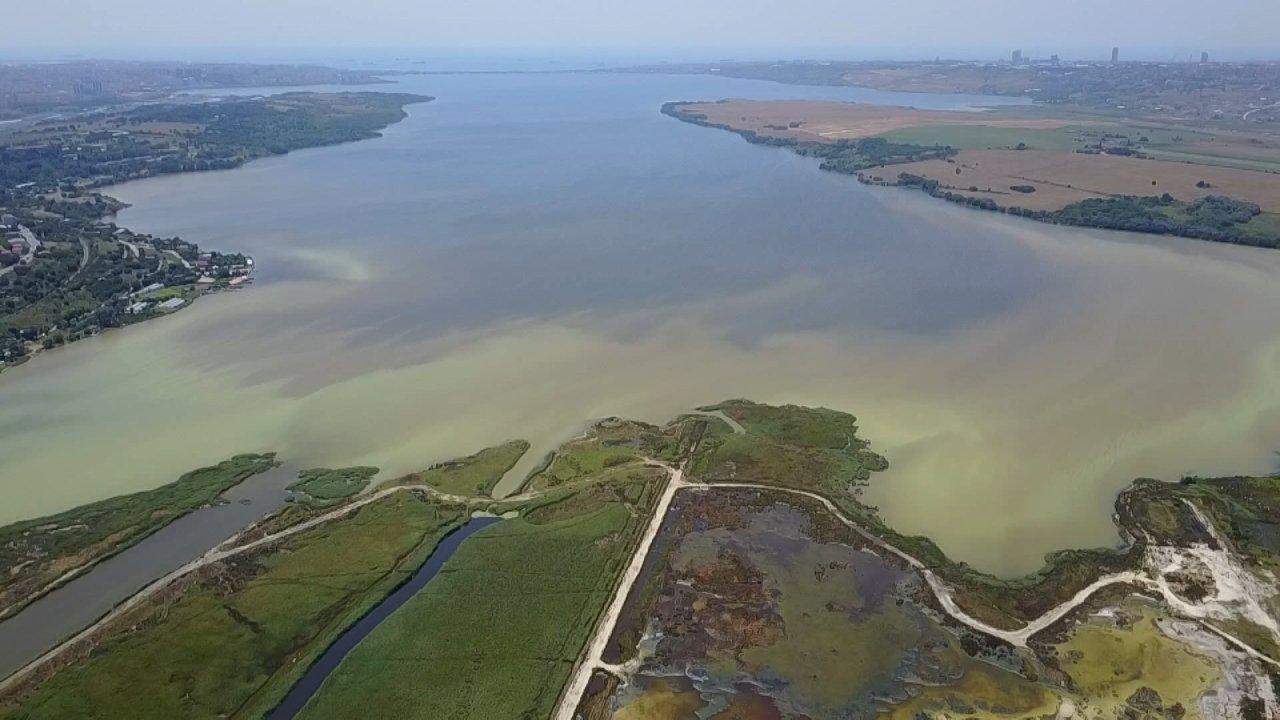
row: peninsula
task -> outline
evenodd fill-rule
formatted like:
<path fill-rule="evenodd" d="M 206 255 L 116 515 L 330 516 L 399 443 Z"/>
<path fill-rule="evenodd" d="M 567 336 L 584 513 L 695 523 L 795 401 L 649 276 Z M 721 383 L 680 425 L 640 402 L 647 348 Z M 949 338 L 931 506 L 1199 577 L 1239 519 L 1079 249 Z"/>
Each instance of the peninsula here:
<path fill-rule="evenodd" d="M 204 293 L 244 286 L 251 278 L 253 259 L 238 253 L 210 252 L 180 238 L 163 238 L 117 226 L 111 216 L 125 205 L 101 191 L 118 182 L 173 173 L 233 168 L 255 159 L 299 149 L 378 137 L 380 130 L 406 117 L 405 105 L 432 100 L 430 96 L 374 92 L 323 93 L 298 92 L 265 97 L 171 101 L 123 107 L 37 121 L 0 134 L 0 338 L 0 370 L 22 362 L 35 353 L 109 329 L 161 316 L 182 308 Z"/>
<path fill-rule="evenodd" d="M 983 112 L 937 111 L 838 102 L 722 100 L 715 102 L 676 102 L 664 104 L 662 112 L 683 121 L 736 132 L 750 142 L 781 147 L 820 159 L 822 169 L 856 175 L 864 183 L 918 188 L 935 197 L 981 209 L 998 211 L 1053 223 L 1181 236 L 1271 248 L 1280 247 L 1280 137 L 1264 131 L 1222 130 L 1203 125 L 1194 128 L 1148 118 L 1107 117 L 1042 108 L 998 108 Z"/>

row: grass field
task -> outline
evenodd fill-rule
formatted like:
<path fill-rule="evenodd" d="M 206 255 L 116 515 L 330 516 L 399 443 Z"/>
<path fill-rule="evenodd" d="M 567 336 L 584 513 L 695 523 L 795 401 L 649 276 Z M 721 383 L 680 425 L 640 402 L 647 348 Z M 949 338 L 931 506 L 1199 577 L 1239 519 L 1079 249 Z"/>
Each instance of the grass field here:
<path fill-rule="evenodd" d="M 297 481 L 289 485 L 287 489 L 293 493 L 292 500 L 317 507 L 324 507 L 333 505 L 363 490 L 377 473 L 379 468 L 365 466 L 338 469 L 318 468 L 304 470 L 299 473 Z"/>
<path fill-rule="evenodd" d="M 0 618 L 34 600 L 39 591 L 69 571 L 101 560 L 134 544 L 178 518 L 198 508 L 215 503 L 222 493 L 253 475 L 275 467 L 274 455 L 244 454 L 213 466 L 190 471 L 173 482 L 155 489 L 95 502 L 54 515 L 19 522 L 0 528 Z"/>
<path fill-rule="evenodd" d="M 897 129 L 880 136 L 893 141 L 925 145 L 948 145 L 960 149 L 1014 149 L 1020 142 L 1028 148 L 1072 152 L 1086 144 L 1081 139 L 1083 128 L 1079 126 L 1070 126 L 1059 128 L 1014 128 L 979 125 L 931 125 Z"/>
<path fill-rule="evenodd" d="M 300 716 L 307 720 L 366 716 L 456 720 L 539 719 L 548 717 L 578 656 L 645 521 L 657 487 L 654 483 L 591 484 L 559 501 L 531 509 L 526 516 L 487 528 L 466 541 L 434 581 L 379 627 L 354 650 Z"/>
<path fill-rule="evenodd" d="M 259 717 L 276 703 L 310 661 L 344 628 L 411 573 L 444 533 L 464 520 L 463 513 L 404 491 L 365 507 L 350 519 L 308 531 L 255 555 L 229 561 L 171 602 L 148 608 L 142 615 L 122 620 L 123 630 L 39 687 L 25 702 L 0 708 L 0 717 L 17 719 L 58 718 L 192 718 Z"/>
<path fill-rule="evenodd" d="M 746 434 L 732 434 L 722 427 L 707 434 L 698 453 L 690 463 L 690 476 L 710 482 L 725 481 L 776 484 L 826 492 L 833 496 L 852 496 L 858 486 L 866 482 L 872 473 L 887 468 L 887 461 L 869 449 L 870 443 L 858 437 L 856 419 L 850 414 L 825 409 L 790 406 L 777 407 L 736 400 L 703 409 L 722 411 L 746 428 Z"/>
<path fill-rule="evenodd" d="M 642 423 L 613 418 L 596 423 L 582 437 L 566 442 L 524 481 L 523 489 L 534 491 L 548 489 L 600 474 L 612 468 L 640 461 L 646 456 L 668 460 L 676 459 L 681 441 L 682 426 L 678 423 L 666 432 L 654 426 Z"/>
<path fill-rule="evenodd" d="M 428 484 L 446 494 L 488 496 L 493 488 L 529 448 L 529 444 L 523 440 L 514 440 L 498 446 L 492 447 L 466 457 L 435 465 L 423 472 L 412 474 L 396 481 L 407 484 Z"/>

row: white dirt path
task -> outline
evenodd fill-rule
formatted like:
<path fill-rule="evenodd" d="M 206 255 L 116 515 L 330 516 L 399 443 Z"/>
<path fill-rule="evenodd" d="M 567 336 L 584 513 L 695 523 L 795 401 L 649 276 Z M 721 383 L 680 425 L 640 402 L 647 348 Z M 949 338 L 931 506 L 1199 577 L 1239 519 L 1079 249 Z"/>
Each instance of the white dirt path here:
<path fill-rule="evenodd" d="M 598 621 L 596 631 L 584 654 L 580 658 L 569 681 L 561 695 L 561 700 L 553 716 L 553 720 L 571 720 L 594 671 L 598 668 L 605 667 L 602 656 L 632 588 L 640 574 L 653 542 L 666 515 L 675 492 L 689 485 L 683 479 L 683 469 L 675 468 L 659 463 L 654 463 L 666 468 L 670 475 L 667 485 L 657 503 L 649 523 L 629 564 L 623 574 L 608 608 Z"/>
<path fill-rule="evenodd" d="M 370 493 L 347 505 L 250 542 L 242 544 L 234 544 L 244 533 L 239 533 L 216 546 L 204 554 L 152 582 L 118 605 L 95 622 L 0 681 L 0 693 L 5 692 L 76 644 L 90 637 L 107 624 L 145 602 L 180 578 L 209 565 L 280 540 L 349 514 L 371 503 L 395 493 L 405 491 L 423 491 L 447 502 L 466 504 L 480 501 L 491 502 L 490 498 L 471 498 L 441 493 L 433 487 L 425 485 L 402 485 L 382 489 Z"/>

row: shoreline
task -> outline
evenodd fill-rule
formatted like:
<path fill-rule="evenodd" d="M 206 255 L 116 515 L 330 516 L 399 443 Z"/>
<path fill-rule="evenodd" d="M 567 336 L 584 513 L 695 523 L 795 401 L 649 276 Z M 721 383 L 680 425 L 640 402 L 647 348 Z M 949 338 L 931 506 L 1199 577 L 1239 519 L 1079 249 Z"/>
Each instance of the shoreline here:
<path fill-rule="evenodd" d="M 1100 194 L 1097 199 L 1073 204 L 1057 210 L 1029 209 L 1014 205 L 1003 205 L 990 198 L 966 195 L 936 179 L 903 172 L 894 175 L 894 166 L 905 166 L 924 160 L 945 160 L 950 163 L 963 150 L 948 145 L 928 146 L 903 145 L 920 153 L 920 158 L 892 159 L 886 162 L 869 162 L 855 165 L 822 158 L 819 169 L 855 177 L 861 184 L 919 190 L 932 197 L 975 209 L 1015 216 L 1053 225 L 1168 236 L 1267 249 L 1280 248 L 1280 238 L 1261 238 L 1240 234 L 1232 235 L 1186 224 L 1160 228 L 1133 226 L 1120 220 L 1094 219 L 1067 214 L 1072 207 L 1090 202 L 1128 202 L 1139 205 L 1167 205 L 1179 203 L 1166 193 L 1162 196 L 1152 195 Z M 828 143 L 762 134 L 750 128 L 741 128 L 722 122 L 711 121 L 703 114 L 682 109 L 687 106 L 732 102 L 731 101 L 672 101 L 663 103 L 660 112 L 682 122 L 730 132 L 755 145 L 786 148 L 800 155 L 825 158 L 824 153 L 843 147 L 853 147 L 867 141 L 886 142 L 876 135 L 844 139 Z"/>
<path fill-rule="evenodd" d="M 1236 531 L 1236 515 L 1222 515 L 1221 500 L 1242 493 L 1241 477 L 1176 483 L 1137 479 L 1117 495 L 1115 523 L 1131 540 L 1126 549 L 1114 551 L 1061 551 L 1048 557 L 1042 570 L 1012 581 L 979 573 L 946 557 L 927 537 L 908 537 L 893 530 L 856 496 L 856 485 L 847 491 L 807 478 L 799 468 L 776 469 L 780 474 L 760 476 L 746 466 L 725 476 L 719 449 L 732 436 L 757 444 L 766 454 L 774 442 L 801 448 L 768 428 L 772 414 L 829 423 L 850 433 L 846 446 L 835 453 L 852 453 L 865 460 L 873 473 L 877 467 L 857 434 L 850 415 L 795 406 L 774 407 L 733 400 L 674 417 L 663 430 L 691 443 L 657 461 L 641 446 L 628 457 L 630 467 L 662 468 L 668 478 L 597 617 L 556 703 L 553 718 L 571 717 L 596 673 L 626 674 L 631 663 L 606 661 L 603 655 L 637 586 L 674 496 L 684 489 L 700 493 L 745 490 L 807 498 L 867 541 L 875 550 L 920 575 L 932 597 L 935 611 L 973 632 L 1014 649 L 1038 652 L 1043 634 L 1074 620 L 1101 590 L 1115 587 L 1153 599 L 1173 614 L 1224 640 L 1264 667 L 1280 666 L 1274 656 L 1280 632 L 1274 622 L 1261 622 L 1265 647 L 1230 623 L 1239 620 L 1258 623 L 1266 596 L 1236 597 L 1239 578 L 1253 576 Z M 515 504 L 553 497 L 573 486 L 551 487 L 501 499 L 486 495 L 452 495 L 417 477 L 407 482 L 356 495 L 343 505 L 279 526 L 278 512 L 248 526 L 126 598 L 101 617 L 0 680 L 0 695 L 8 695 L 42 683 L 120 628 L 117 621 L 156 598 L 183 591 L 185 578 L 199 577 L 201 569 L 346 517 L 369 505 L 403 491 L 466 508 L 497 513 Z M 1187 594 L 1186 564 L 1203 563 L 1208 569 L 1199 595 Z M 1174 527 L 1152 527 L 1152 508 L 1183 508 Z M 999 608 L 984 601 L 995 596 L 1001 600 Z M 1059 561 L 1075 552 L 1077 560 Z M 1257 592 L 1275 589 L 1268 583 Z"/>
<path fill-rule="evenodd" d="M 91 179 L 76 198 L 88 198 L 96 205 L 101 202 L 106 211 L 92 219 L 93 223 L 113 232 L 112 237 L 124 232 L 134 239 L 144 236 L 114 222 L 118 212 L 131 205 L 109 194 L 111 188 L 132 181 L 193 173 L 237 170 L 261 158 L 282 156 L 300 150 L 325 148 L 382 137 L 382 131 L 408 117 L 407 106 L 435 101 L 435 96 L 373 91 L 344 91 L 335 93 L 286 92 L 281 96 L 300 95 L 332 96 L 379 95 L 394 97 L 399 100 L 398 117 L 383 125 L 377 125 L 358 137 L 337 139 L 319 138 L 314 142 L 281 149 L 265 148 L 235 158 L 226 167 L 199 167 L 170 170 L 163 168 L 148 169 L 144 176 L 114 178 L 108 183 L 99 184 Z M 96 327 L 85 333 L 64 338 L 58 327 L 24 342 L 25 352 L 14 360 L 5 360 L 0 354 L 0 373 L 27 364 L 43 352 L 110 331 L 171 315 L 187 308 L 203 295 L 242 289 L 252 284 L 257 265 L 253 257 L 234 253 L 230 255 L 246 259 L 246 267 L 237 274 L 211 277 L 203 274 L 202 266 L 203 258 L 228 254 L 194 246 L 200 258 L 195 265 L 172 249 L 147 246 L 158 255 L 169 255 L 186 270 L 196 270 L 198 276 L 194 283 L 185 285 L 163 286 L 157 291 L 177 291 L 181 301 L 170 308 L 158 305 L 140 310 L 145 316 L 115 325 Z M 134 109 L 178 107 L 162 100 L 138 105 Z M 81 238 L 84 255 L 78 274 L 84 270 L 89 260 L 88 245 Z M 14 200 L 13 212 L 30 212 L 30 205 L 23 205 Z M 242 99 L 245 103 L 263 103 L 274 97 Z M 136 258 L 142 257 L 136 246 L 126 241 L 126 245 Z M 40 186 L 27 197 L 40 198 L 46 194 Z M 146 289 L 124 296 L 131 301 L 146 293 Z M 60 334 L 56 341 L 49 342 L 55 332 Z M 18 225 L 24 232 L 31 233 L 24 226 Z M 30 268 L 29 257 L 25 266 Z"/>

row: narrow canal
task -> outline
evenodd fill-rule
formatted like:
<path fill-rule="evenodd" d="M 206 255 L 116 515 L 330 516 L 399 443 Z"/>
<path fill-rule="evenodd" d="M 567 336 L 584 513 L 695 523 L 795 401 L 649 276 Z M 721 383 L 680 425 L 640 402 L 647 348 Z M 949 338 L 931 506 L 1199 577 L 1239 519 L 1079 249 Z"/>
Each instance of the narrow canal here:
<path fill-rule="evenodd" d="M 281 506 L 287 497 L 286 486 L 297 479 L 298 467 L 285 464 L 249 478 L 223 494 L 221 504 L 200 509 L 178 519 L 135 545 L 104 561 L 33 603 L 12 617 L 0 623 L 0 677 L 5 677 L 84 628 L 153 581 L 197 558 L 214 546 Z"/>
<path fill-rule="evenodd" d="M 497 517 L 476 517 L 445 537 L 413 576 L 339 637 L 312 665 L 276 708 L 268 716 L 268 720 L 292 720 L 319 690 L 329 675 L 335 671 L 345 657 L 371 632 L 431 581 L 467 538 L 501 519 Z"/>

